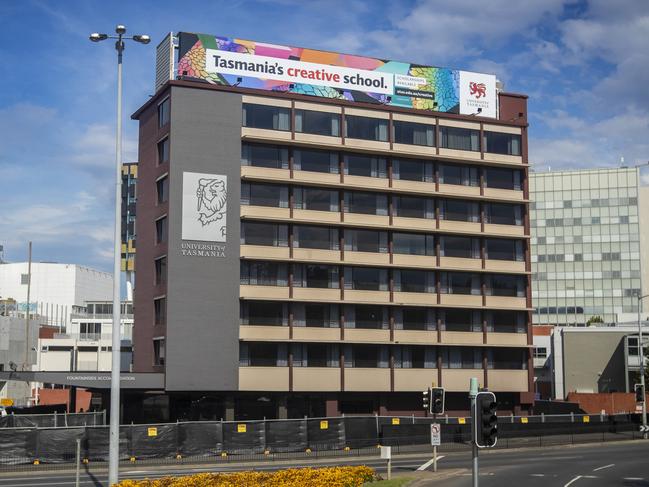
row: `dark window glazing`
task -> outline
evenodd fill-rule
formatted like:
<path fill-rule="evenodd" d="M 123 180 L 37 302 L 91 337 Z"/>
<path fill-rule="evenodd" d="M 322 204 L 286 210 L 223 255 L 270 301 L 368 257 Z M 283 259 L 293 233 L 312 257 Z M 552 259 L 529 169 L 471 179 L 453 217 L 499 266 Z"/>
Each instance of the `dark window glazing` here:
<path fill-rule="evenodd" d="M 441 141 L 441 147 L 455 150 L 480 151 L 479 138 L 480 133 L 479 130 L 465 129 L 467 128 L 448 127 L 442 126 L 440 127 Z"/>
<path fill-rule="evenodd" d="M 358 192 L 345 192 L 345 212 L 378 215 L 387 215 L 387 195 L 379 193 L 365 192 Z"/>
<path fill-rule="evenodd" d="M 434 200 L 430 198 L 415 197 L 407 196 L 394 196 L 393 199 L 394 214 L 399 217 L 420 218 L 435 218 L 435 209 Z"/>
<path fill-rule="evenodd" d="M 504 260 L 523 261 L 524 257 L 523 250 L 523 241 L 511 239 L 495 239 L 489 238 L 485 240 L 485 250 L 487 259 Z"/>
<path fill-rule="evenodd" d="M 330 190 L 313 187 L 294 188 L 295 203 L 295 207 L 299 209 L 323 211 L 339 211 L 339 192 L 336 190 Z"/>
<path fill-rule="evenodd" d="M 169 162 L 170 153 L 169 148 L 169 137 L 167 137 L 162 140 L 158 142 L 157 146 L 158 158 L 158 165 Z"/>
<path fill-rule="evenodd" d="M 403 121 L 393 120 L 394 140 L 395 143 L 424 146 L 435 146 L 435 126 L 426 124 Z"/>
<path fill-rule="evenodd" d="M 339 172 L 339 156 L 337 152 L 324 151 L 318 150 L 294 149 L 293 154 L 293 169 L 298 170 L 336 174 Z"/>
<path fill-rule="evenodd" d="M 241 221 L 241 232 L 240 239 L 242 245 L 256 245 L 282 247 L 288 246 L 288 226 L 284 224 L 280 224 L 256 222 Z"/>
<path fill-rule="evenodd" d="M 434 236 L 430 235 L 407 233 L 395 233 L 392 234 L 393 240 L 393 252 L 397 254 L 416 255 L 422 255 L 435 256 L 435 243 Z"/>
<path fill-rule="evenodd" d="M 168 124 L 170 120 L 170 98 L 168 98 L 158 105 L 158 127 L 161 128 Z"/>
<path fill-rule="evenodd" d="M 454 164 L 439 164 L 439 176 L 441 184 L 449 184 L 469 186 L 479 186 L 478 168 L 477 167 Z"/>
<path fill-rule="evenodd" d="M 260 167 L 283 169 L 288 169 L 288 149 L 285 147 L 273 145 L 253 144 L 243 143 L 241 150 L 241 165 Z"/>
<path fill-rule="evenodd" d="M 394 179 L 414 181 L 434 183 L 434 163 L 431 161 L 412 159 L 394 159 L 392 163 L 392 173 Z"/>
<path fill-rule="evenodd" d="M 471 258 L 480 258 L 480 240 L 477 238 L 454 236 L 446 235 L 440 237 L 440 248 L 441 256 L 448 257 Z"/>
<path fill-rule="evenodd" d="M 499 189 L 520 190 L 522 189 L 522 185 L 521 181 L 522 177 L 522 172 L 518 170 L 498 168 L 485 168 L 485 183 L 486 187 Z"/>
<path fill-rule="evenodd" d="M 346 115 L 345 120 L 345 137 L 368 140 L 379 141 L 388 141 L 388 121 L 384 119 L 350 115 Z"/>
<path fill-rule="evenodd" d="M 485 152 L 490 153 L 519 156 L 521 155 L 521 135 L 484 131 L 484 142 Z"/>
<path fill-rule="evenodd" d="M 298 248 L 309 248 L 331 250 L 339 250 L 339 244 L 338 229 L 321 226 L 310 226 L 294 225 L 293 247 Z"/>
<path fill-rule="evenodd" d="M 457 199 L 447 199 L 445 200 L 440 200 L 440 218 L 444 220 L 475 222 L 479 222 L 479 207 L 478 203 Z"/>
<path fill-rule="evenodd" d="M 242 260 L 240 264 L 240 284 L 245 285 L 283 286 L 287 286 L 287 264 L 278 262 L 256 261 Z"/>
<path fill-rule="evenodd" d="M 168 201 L 169 191 L 169 181 L 168 176 L 164 176 L 156 181 L 156 186 L 157 204 L 161 204 Z"/>
<path fill-rule="evenodd" d="M 368 156 L 360 154 L 344 154 L 345 170 L 345 174 L 357 176 L 374 177 L 383 178 L 387 177 L 387 166 L 386 159 L 372 156 Z"/>
<path fill-rule="evenodd" d="M 522 205 L 499 203 L 489 203 L 485 205 L 485 217 L 486 223 L 510 225 L 523 225 L 522 216 Z"/>
<path fill-rule="evenodd" d="M 245 127 L 286 131 L 290 130 L 290 109 L 285 107 L 281 107 L 243 103 L 243 110 L 242 125 Z"/>
<path fill-rule="evenodd" d="M 299 109 L 295 111 L 295 131 L 298 132 L 318 135 L 333 136 L 337 137 L 340 136 L 340 114 Z"/>
<path fill-rule="evenodd" d="M 241 204 L 246 205 L 263 206 L 284 208 L 288 208 L 288 187 L 286 186 L 267 184 L 242 182 L 241 187 Z"/>
<path fill-rule="evenodd" d="M 344 234 L 345 250 L 365 252 L 377 252 L 384 253 L 388 252 L 388 243 L 387 232 L 370 230 L 350 229 L 345 229 Z"/>

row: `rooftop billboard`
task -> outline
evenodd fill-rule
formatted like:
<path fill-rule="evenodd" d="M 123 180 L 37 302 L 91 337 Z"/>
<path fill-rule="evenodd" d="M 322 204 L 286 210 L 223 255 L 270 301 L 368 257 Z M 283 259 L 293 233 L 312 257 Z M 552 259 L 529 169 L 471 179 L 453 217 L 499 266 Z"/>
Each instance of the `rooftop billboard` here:
<path fill-rule="evenodd" d="M 492 75 L 331 52 L 256 42 L 247 40 L 192 33 L 179 33 L 178 75 L 202 80 L 216 84 L 292 93 L 360 102 L 377 103 L 400 107 L 497 118 L 496 76 Z"/>

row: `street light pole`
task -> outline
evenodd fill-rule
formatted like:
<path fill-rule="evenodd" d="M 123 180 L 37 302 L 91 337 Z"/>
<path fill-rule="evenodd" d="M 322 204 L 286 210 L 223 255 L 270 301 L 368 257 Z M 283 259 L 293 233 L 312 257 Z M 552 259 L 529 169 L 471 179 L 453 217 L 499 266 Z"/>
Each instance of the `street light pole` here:
<path fill-rule="evenodd" d="M 122 25 L 117 25 L 115 31 L 117 36 L 97 33 L 90 34 L 89 39 L 94 42 L 99 42 L 106 39 L 116 39 L 115 46 L 117 53 L 117 113 L 116 136 L 116 170 L 115 195 L 114 246 L 113 299 L 111 381 L 110 416 L 109 449 L 109 486 L 117 484 L 119 479 L 119 438 L 120 404 L 121 334 L 120 326 L 121 298 L 120 286 L 121 282 L 121 180 L 122 122 L 122 57 L 125 46 L 124 39 L 130 39 L 145 44 L 150 43 L 149 35 L 137 35 L 130 37 L 125 36 L 126 28 Z"/>
<path fill-rule="evenodd" d="M 641 316 L 641 307 L 643 299 L 649 297 L 649 295 L 641 296 L 639 292 L 637 296 L 638 300 L 638 321 L 639 335 L 638 339 L 639 345 L 640 371 L 640 381 L 642 393 L 642 415 L 643 435 L 644 439 L 647 439 L 647 419 L 646 396 L 645 382 L 644 361 L 644 353 L 643 334 Z"/>

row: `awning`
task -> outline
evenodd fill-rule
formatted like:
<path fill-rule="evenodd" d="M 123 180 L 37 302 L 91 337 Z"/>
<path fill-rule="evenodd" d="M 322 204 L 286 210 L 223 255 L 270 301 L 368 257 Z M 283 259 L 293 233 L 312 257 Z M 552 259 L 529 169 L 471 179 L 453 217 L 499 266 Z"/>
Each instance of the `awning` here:
<path fill-rule="evenodd" d="M 2 371 L 0 374 L 0 381 L 6 381 L 11 380 L 16 381 L 49 383 L 70 386 L 99 389 L 110 389 L 111 376 L 111 372 L 73 372 L 65 371 L 61 372 L 21 371 Z M 163 373 L 121 373 L 120 378 L 121 389 L 144 389 L 148 390 L 155 389 L 163 390 L 165 385 L 165 377 Z"/>

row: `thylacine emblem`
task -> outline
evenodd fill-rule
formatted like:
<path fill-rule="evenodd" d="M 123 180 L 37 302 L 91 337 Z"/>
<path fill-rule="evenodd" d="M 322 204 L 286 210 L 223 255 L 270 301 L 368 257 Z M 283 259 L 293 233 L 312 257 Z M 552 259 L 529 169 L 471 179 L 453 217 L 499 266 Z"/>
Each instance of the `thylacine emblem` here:
<path fill-rule="evenodd" d="M 197 197 L 197 210 L 199 214 L 198 220 L 205 226 L 213 222 L 220 220 L 224 217 L 226 210 L 227 191 L 225 181 L 218 179 L 203 178 L 199 179 L 196 193 Z"/>

